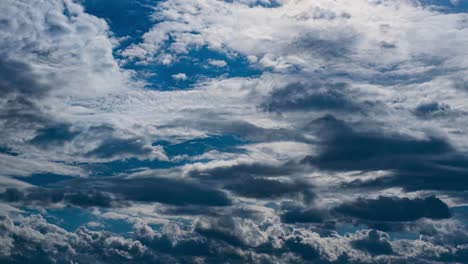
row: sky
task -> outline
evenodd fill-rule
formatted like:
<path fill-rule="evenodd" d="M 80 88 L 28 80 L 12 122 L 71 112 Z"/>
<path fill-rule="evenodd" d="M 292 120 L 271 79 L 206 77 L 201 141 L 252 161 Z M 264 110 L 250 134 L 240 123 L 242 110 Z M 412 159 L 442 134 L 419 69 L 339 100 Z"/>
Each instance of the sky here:
<path fill-rule="evenodd" d="M 468 0 L 40 0 L 1 0 L 0 9 L 0 263 L 304 263 L 332 264 L 415 263 L 468 263 Z"/>

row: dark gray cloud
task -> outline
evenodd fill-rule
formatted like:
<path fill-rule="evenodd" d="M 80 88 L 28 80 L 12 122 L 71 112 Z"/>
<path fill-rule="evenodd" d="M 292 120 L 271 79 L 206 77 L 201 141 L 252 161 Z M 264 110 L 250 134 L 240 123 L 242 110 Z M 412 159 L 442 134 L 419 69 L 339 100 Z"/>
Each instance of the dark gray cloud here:
<path fill-rule="evenodd" d="M 144 139 L 137 137 L 121 138 L 115 135 L 116 129 L 109 125 L 103 125 L 87 127 L 75 127 L 71 124 L 62 122 L 60 123 L 49 121 L 37 128 L 35 132 L 35 136 L 28 143 L 43 149 L 52 148 L 61 148 L 64 144 L 68 143 L 72 144 L 76 152 L 73 155 L 77 154 L 87 158 L 108 159 L 113 159 L 133 157 L 137 157 L 143 159 L 152 159 L 153 148 Z M 93 149 L 88 151 L 87 144 L 92 145 L 98 145 Z"/>
<path fill-rule="evenodd" d="M 309 209 L 296 208 L 288 210 L 281 214 L 281 221 L 284 223 L 292 224 L 297 223 L 321 223 L 326 219 L 327 215 L 327 213 L 321 210 L 315 209 Z"/>
<path fill-rule="evenodd" d="M 289 204 L 282 206 L 280 217 L 282 222 L 287 224 L 308 223 L 324 224 L 335 222 L 341 223 L 344 215 L 345 219 L 349 217 L 361 220 L 371 227 L 382 230 L 401 230 L 403 226 L 400 222 L 409 222 L 418 220 L 422 218 L 427 218 L 437 220 L 450 218 L 452 215 L 448 206 L 442 201 L 435 197 L 417 198 L 413 199 L 396 197 L 379 196 L 377 199 L 366 198 L 361 198 L 329 208 L 321 208 L 314 205 L 307 207 L 303 207 L 299 205 Z"/>
<path fill-rule="evenodd" d="M 396 169 L 410 167 L 410 163 L 417 161 L 423 162 L 422 159 L 430 160 L 431 157 L 451 154 L 454 150 L 451 145 L 441 138 L 415 139 L 401 135 L 391 135 L 369 132 L 357 132 L 344 122 L 329 115 L 322 118 L 317 121 L 323 132 L 319 135 L 323 138 L 322 147 L 318 156 L 309 156 L 304 160 L 322 169 L 343 170 L 375 170 Z"/>
<path fill-rule="evenodd" d="M 431 102 L 427 103 L 424 103 L 419 105 L 414 109 L 414 113 L 417 117 L 425 119 L 428 118 L 434 117 L 445 116 L 451 112 L 451 108 L 449 105 L 437 102 Z"/>
<path fill-rule="evenodd" d="M 72 140 L 80 133 L 72 130 L 70 124 L 57 124 L 42 128 L 36 131 L 36 135 L 30 142 L 31 144 L 36 145 L 43 147 L 46 147 L 50 145 L 60 146 L 61 145 Z"/>
<path fill-rule="evenodd" d="M 104 207 L 109 207 L 114 205 L 115 200 L 110 193 L 94 190 L 85 190 L 87 191 L 76 190 L 52 189 L 36 188 L 28 190 L 21 190 L 13 188 L 8 188 L 2 193 L 0 193 L 0 199 L 7 202 L 16 202 L 46 206 L 57 203 L 64 203 L 64 204 L 82 207 L 91 207 L 95 206 Z"/>
<path fill-rule="evenodd" d="M 85 155 L 90 157 L 105 158 L 112 158 L 118 155 L 148 155 L 152 152 L 151 148 L 146 146 L 144 141 L 142 139 L 134 138 L 127 139 L 115 138 L 111 138 L 106 140 L 100 145 L 96 148 Z"/>
<path fill-rule="evenodd" d="M 45 205 L 52 203 L 64 202 L 72 205 L 84 207 L 93 206 L 109 207 L 123 205 L 122 202 L 126 201 L 147 202 L 156 202 L 173 205 L 182 206 L 192 205 L 215 206 L 230 206 L 231 202 L 226 193 L 208 187 L 192 181 L 163 178 L 136 178 L 132 179 L 112 178 L 98 179 L 94 178 L 92 179 L 79 179 L 66 181 L 62 181 L 54 185 L 54 189 L 36 188 L 23 191 L 15 189 L 9 189 L 4 192 L 0 196 L 4 201 L 13 202 L 41 203 Z"/>
<path fill-rule="evenodd" d="M 267 198 L 290 197 L 302 200 L 308 202 L 312 201 L 315 196 L 312 190 L 313 187 L 308 183 L 299 181 L 283 181 L 275 179 L 257 178 L 249 178 L 234 182 L 236 183 L 227 184 L 224 188 L 232 191 L 238 195 L 246 197 L 259 198 Z"/>
<path fill-rule="evenodd" d="M 312 54 L 315 56 L 320 57 L 324 59 L 330 59 L 337 60 L 344 59 L 352 52 L 352 48 L 356 43 L 359 38 L 355 32 L 351 32 L 342 32 L 339 37 L 333 36 L 320 36 L 318 32 L 312 32 L 304 34 L 291 44 L 291 48 L 295 48 L 298 52 L 302 52 L 308 54 Z M 341 18 L 348 18 L 344 14 Z"/>
<path fill-rule="evenodd" d="M 18 136 L 18 131 L 24 131 L 33 130 L 42 125 L 49 123 L 52 118 L 42 112 L 37 103 L 38 100 L 44 98 L 51 88 L 47 85 L 41 82 L 29 64 L 3 56 L 0 60 L 0 90 L 2 94 L 2 100 L 0 100 L 0 122 L 2 141 Z"/>
<path fill-rule="evenodd" d="M 273 112 L 304 111 L 317 110 L 324 111 L 347 112 L 355 112 L 363 110 L 363 105 L 357 102 L 352 96 L 352 94 L 345 83 L 338 83 L 316 82 L 312 81 L 309 83 L 293 83 L 288 85 L 283 88 L 275 90 L 270 94 L 268 100 L 261 105 L 265 110 Z"/>
<path fill-rule="evenodd" d="M 212 189 L 206 186 L 191 181 L 187 181 L 164 178 L 135 178 L 133 179 L 117 179 L 104 182 L 112 183 L 111 186 L 105 188 L 105 190 L 109 190 L 113 193 L 119 194 L 130 200 L 145 202 L 157 202 L 175 205 L 195 205 L 218 206 L 227 206 L 231 204 L 230 200 L 224 192 Z"/>
<path fill-rule="evenodd" d="M 447 190 L 462 191 L 468 189 L 468 181 L 465 176 L 468 171 L 468 158 L 457 150 L 448 142 L 444 139 L 435 137 L 429 137 L 425 139 L 418 139 L 403 135 L 377 132 L 358 132 L 346 123 L 332 116 L 328 115 L 313 123 L 318 129 L 318 134 L 321 140 L 319 155 L 305 157 L 304 162 L 324 170 L 341 171 L 359 170 L 365 171 L 388 170 L 392 172 L 389 176 L 367 181 L 357 179 L 347 186 L 377 188 L 398 186 L 408 190 Z"/>
<path fill-rule="evenodd" d="M 37 97 L 44 97 L 51 88 L 40 82 L 38 76 L 34 73 L 32 68 L 29 64 L 16 60 L 6 58 L 2 56 L 0 60 L 0 89 L 4 96 L 13 94 L 18 96 L 22 96 L 29 97 L 37 99 Z"/>
<path fill-rule="evenodd" d="M 436 197 L 418 198 L 414 199 L 404 198 L 379 196 L 377 199 L 367 199 L 361 198 L 355 201 L 338 206 L 335 210 L 340 213 L 349 216 L 361 219 L 373 221 L 386 221 L 390 222 L 397 221 L 414 221 L 424 217 L 434 219 L 442 219 L 451 217 L 451 214 L 447 205 L 442 201 Z"/>
<path fill-rule="evenodd" d="M 301 170 L 300 165 L 290 162 L 279 165 L 273 165 L 260 163 L 246 164 L 238 164 L 230 166 L 224 166 L 201 170 L 196 169 L 189 172 L 190 176 L 199 180 L 210 184 L 214 184 L 222 188 L 229 190 L 239 196 L 263 199 L 290 198 L 298 199 L 309 204 L 314 199 L 315 195 L 312 185 L 300 179 L 300 177 L 295 177 L 294 173 Z M 280 176 L 286 176 L 286 178 L 279 179 Z"/>
<path fill-rule="evenodd" d="M 114 201 L 113 197 L 108 193 L 94 190 L 90 190 L 85 192 L 84 191 L 80 191 L 66 194 L 65 199 L 68 202 L 76 206 L 85 207 L 95 206 L 104 207 L 110 207 Z"/>

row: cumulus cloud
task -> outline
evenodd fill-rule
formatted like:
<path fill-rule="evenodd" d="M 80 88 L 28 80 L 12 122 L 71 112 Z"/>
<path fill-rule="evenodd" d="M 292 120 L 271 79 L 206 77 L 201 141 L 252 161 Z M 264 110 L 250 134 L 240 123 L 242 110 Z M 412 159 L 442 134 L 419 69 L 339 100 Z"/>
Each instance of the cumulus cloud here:
<path fill-rule="evenodd" d="M 182 81 L 187 79 L 188 78 L 186 74 L 182 73 L 180 73 L 172 75 L 172 77 L 173 79 Z"/>
<path fill-rule="evenodd" d="M 218 67 L 222 67 L 220 68 L 227 66 L 227 63 L 223 60 L 209 60 L 208 63 L 213 66 Z"/>
<path fill-rule="evenodd" d="M 2 110 L 1 118 L 2 136 L 1 145 L 20 153 L 17 157 L 8 157 L 20 163 L 24 160 L 39 161 L 44 164 L 56 161 L 55 167 L 64 167 L 63 160 L 81 150 L 69 148 L 67 143 L 74 140 L 80 133 L 81 128 L 74 127 L 78 123 L 72 116 L 75 111 L 90 113 L 90 109 L 77 103 L 81 99 L 98 97 L 111 93 L 129 89 L 130 81 L 130 73 L 121 69 L 112 54 L 113 40 L 106 22 L 86 13 L 81 5 L 71 1 L 37 1 L 33 3 L 25 1 L 10 1 L 2 3 L 3 12 L 0 19 L 2 23 L 0 34 L 5 41 L 0 45 L 0 52 L 3 58 L 0 66 L 1 82 L 0 87 L 5 96 L 0 102 Z M 38 170 L 24 165 L 16 166 L 15 170 Z M 61 158 L 55 157 L 57 149 L 61 149 L 60 154 Z M 77 148 L 86 149 L 82 144 Z M 34 145 L 36 149 L 29 148 Z M 30 174 L 25 172 L 23 176 Z"/>
<path fill-rule="evenodd" d="M 431 261 L 462 261 L 466 250 L 462 247 L 435 244 L 426 240 L 391 240 L 388 234 L 374 230 L 364 230 L 343 235 L 323 236 L 315 232 L 301 228 L 291 228 L 265 221 L 256 223 L 252 220 L 233 217 L 200 218 L 190 226 L 174 223 L 168 223 L 157 229 L 153 228 L 141 220 L 135 220 L 132 237 L 124 237 L 118 234 L 102 231 L 91 231 L 84 227 L 77 228 L 73 233 L 49 223 L 41 215 L 21 216 L 11 215 L 3 218 L 1 227 L 2 259 L 20 261 L 29 261 L 34 258 L 46 261 L 74 261 L 80 263 L 88 261 L 99 262 L 114 262 L 137 261 L 143 263 L 174 261 L 239 261 L 255 263 L 262 262 L 280 263 L 294 261 L 298 263 L 318 262 L 329 263 L 376 263 L 413 261 L 417 263 L 431 263 Z"/>
<path fill-rule="evenodd" d="M 27 217 L 22 217 L 14 219 L 8 218 L 4 218 L 1 225 L 2 241 L 2 248 L 4 249 L 0 258 L 4 261 L 16 263 L 39 262 L 49 263 L 54 262 L 89 262 L 104 263 L 110 261 L 148 261 L 152 257 L 147 253 L 147 249 L 138 241 L 103 232 L 94 232 L 82 227 L 73 232 L 69 232 L 54 225 L 49 223 L 40 214 Z"/>

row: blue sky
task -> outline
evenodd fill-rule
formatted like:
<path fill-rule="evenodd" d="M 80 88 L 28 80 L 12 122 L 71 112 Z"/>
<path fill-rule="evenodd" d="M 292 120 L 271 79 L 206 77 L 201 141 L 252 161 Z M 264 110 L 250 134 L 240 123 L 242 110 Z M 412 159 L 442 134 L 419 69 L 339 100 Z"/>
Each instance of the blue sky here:
<path fill-rule="evenodd" d="M 464 0 L 224 0 L 5 0 L 0 3 L 0 211 L 0 263 L 386 263 L 468 263 L 468 142 L 467 138 L 468 54 L 468 2 Z"/>

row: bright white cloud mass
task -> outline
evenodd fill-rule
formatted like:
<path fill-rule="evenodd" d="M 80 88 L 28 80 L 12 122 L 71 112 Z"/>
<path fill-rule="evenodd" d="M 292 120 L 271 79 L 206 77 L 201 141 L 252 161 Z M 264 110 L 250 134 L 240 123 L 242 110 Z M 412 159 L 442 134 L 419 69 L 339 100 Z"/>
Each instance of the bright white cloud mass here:
<path fill-rule="evenodd" d="M 0 0 L 0 231 L 0 263 L 468 263 L 468 17 L 468 2 L 464 0 L 160 0 Z"/>

